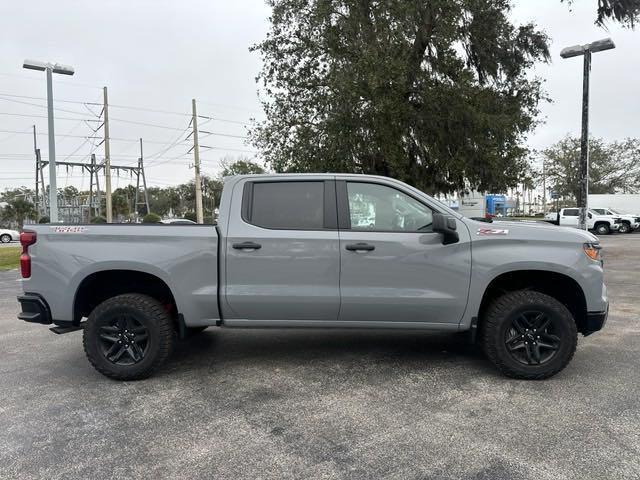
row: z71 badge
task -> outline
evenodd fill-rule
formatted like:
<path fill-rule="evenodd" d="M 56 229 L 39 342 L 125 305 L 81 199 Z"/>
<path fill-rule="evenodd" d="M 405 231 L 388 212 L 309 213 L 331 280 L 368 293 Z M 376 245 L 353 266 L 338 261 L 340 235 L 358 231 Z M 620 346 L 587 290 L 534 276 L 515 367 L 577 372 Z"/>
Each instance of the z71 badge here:
<path fill-rule="evenodd" d="M 477 235 L 508 235 L 509 231 L 508 229 L 486 228 L 479 228 L 477 231 Z"/>

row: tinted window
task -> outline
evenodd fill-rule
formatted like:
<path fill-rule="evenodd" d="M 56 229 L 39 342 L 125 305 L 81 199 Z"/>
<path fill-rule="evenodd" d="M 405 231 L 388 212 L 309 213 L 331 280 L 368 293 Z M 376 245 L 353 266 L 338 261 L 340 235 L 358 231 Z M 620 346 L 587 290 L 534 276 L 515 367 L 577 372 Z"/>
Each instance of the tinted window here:
<path fill-rule="evenodd" d="M 579 210 L 577 209 L 565 209 L 563 215 L 566 216 L 578 216 L 579 214 Z"/>
<path fill-rule="evenodd" d="M 605 210 L 603 209 L 592 209 L 595 213 L 600 214 L 605 214 Z"/>
<path fill-rule="evenodd" d="M 250 223 L 267 228 L 286 229 L 323 229 L 324 182 L 255 182 L 253 186 L 253 192 L 249 216 Z"/>
<path fill-rule="evenodd" d="M 432 210 L 413 198 L 391 187 L 376 184 L 349 182 L 347 186 L 351 230 L 359 230 L 428 232 L 432 230 Z"/>

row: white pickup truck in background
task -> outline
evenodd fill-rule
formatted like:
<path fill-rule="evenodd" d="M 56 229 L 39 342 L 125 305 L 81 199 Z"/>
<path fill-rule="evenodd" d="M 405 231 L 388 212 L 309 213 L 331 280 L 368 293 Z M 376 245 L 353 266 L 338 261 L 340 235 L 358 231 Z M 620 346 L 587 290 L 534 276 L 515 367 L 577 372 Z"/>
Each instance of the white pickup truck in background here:
<path fill-rule="evenodd" d="M 596 213 L 602 215 L 607 215 L 616 217 L 620 217 L 621 221 L 619 229 L 619 233 L 632 233 L 640 227 L 640 215 L 636 214 L 628 214 L 622 213 L 618 210 L 610 208 L 592 208 L 591 210 Z"/>
<path fill-rule="evenodd" d="M 593 230 L 596 234 L 604 235 L 619 231 L 622 224 L 622 219 L 616 215 L 602 215 L 589 208 L 587 215 L 587 226 L 588 230 Z M 578 228 L 579 222 L 579 208 L 564 208 L 557 212 L 548 212 L 544 217 L 545 221 L 561 226 L 573 227 Z"/>

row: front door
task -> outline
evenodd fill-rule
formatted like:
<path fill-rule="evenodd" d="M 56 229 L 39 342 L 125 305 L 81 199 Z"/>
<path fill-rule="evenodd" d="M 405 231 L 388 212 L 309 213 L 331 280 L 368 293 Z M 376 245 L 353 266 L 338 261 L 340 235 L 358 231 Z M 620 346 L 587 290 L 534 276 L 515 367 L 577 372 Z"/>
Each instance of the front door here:
<path fill-rule="evenodd" d="M 334 180 L 310 179 L 311 180 L 262 180 L 248 181 L 236 185 L 233 194 L 225 248 L 226 263 L 224 267 L 226 308 L 224 312 L 225 321 L 232 325 L 234 320 L 271 323 L 283 321 L 337 320 L 339 305 L 339 277 L 340 263 Z"/>
<path fill-rule="evenodd" d="M 389 184 L 345 180 L 337 182 L 339 217 L 341 265 L 340 285 L 341 297 L 340 321 L 400 322 L 422 322 L 448 324 L 457 324 L 462 318 L 467 302 L 471 269 L 470 238 L 465 225 L 458 221 L 459 242 L 448 245 L 442 245 L 442 235 L 432 231 L 432 214 L 434 209 L 411 194 Z"/>

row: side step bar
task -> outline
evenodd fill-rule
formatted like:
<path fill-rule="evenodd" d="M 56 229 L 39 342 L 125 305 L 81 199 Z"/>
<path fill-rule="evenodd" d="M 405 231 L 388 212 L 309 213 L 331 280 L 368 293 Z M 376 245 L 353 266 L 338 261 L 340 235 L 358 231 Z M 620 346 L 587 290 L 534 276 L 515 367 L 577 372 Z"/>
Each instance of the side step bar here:
<path fill-rule="evenodd" d="M 72 332 L 84 329 L 85 322 L 81 322 L 80 324 L 76 326 L 72 325 L 66 326 L 58 326 L 50 328 L 50 332 L 51 331 L 56 334 L 63 334 Z"/>

